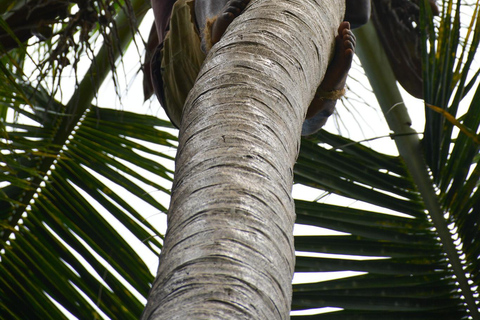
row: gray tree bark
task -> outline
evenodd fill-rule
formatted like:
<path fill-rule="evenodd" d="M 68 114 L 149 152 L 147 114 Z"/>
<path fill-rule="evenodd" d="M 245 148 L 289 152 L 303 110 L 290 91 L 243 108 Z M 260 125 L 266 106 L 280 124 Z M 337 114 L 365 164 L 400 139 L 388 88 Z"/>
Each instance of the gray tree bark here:
<path fill-rule="evenodd" d="M 334 47 L 334 39 L 337 28 L 343 18 L 345 3 L 341 0 L 253 0 L 245 12 L 233 22 L 220 42 L 211 50 L 186 103 L 181 128 L 167 232 L 157 275 L 142 319 L 288 319 L 291 301 L 291 284 L 295 261 L 292 231 L 295 219 L 294 205 L 291 195 L 293 168 L 299 149 L 301 128 L 307 109 L 324 74 Z"/>

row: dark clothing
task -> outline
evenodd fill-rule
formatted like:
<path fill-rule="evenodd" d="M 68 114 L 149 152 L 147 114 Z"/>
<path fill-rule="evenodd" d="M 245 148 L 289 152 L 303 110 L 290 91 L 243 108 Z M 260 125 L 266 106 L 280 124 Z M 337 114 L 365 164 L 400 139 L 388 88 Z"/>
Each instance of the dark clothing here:
<path fill-rule="evenodd" d="M 154 13 L 158 37 L 160 43 L 163 43 L 166 32 L 167 32 L 171 14 L 172 12 L 173 5 L 177 0 L 152 0 L 151 2 Z"/>
<path fill-rule="evenodd" d="M 164 41 L 171 15 L 173 6 L 176 0 L 151 0 L 152 7 L 154 11 L 155 18 L 159 40 L 160 44 Z M 195 0 L 195 18 L 197 22 L 197 28 L 202 32 L 206 24 L 206 20 L 219 14 L 221 10 L 229 0 Z"/>
<path fill-rule="evenodd" d="M 200 37 L 197 28 L 194 15 L 194 0 L 176 0 L 173 6 L 171 15 L 168 19 L 169 23 L 167 29 L 161 37 L 159 36 L 163 40 L 157 48 L 151 64 L 152 66 L 151 74 L 156 95 L 169 118 L 176 127 L 180 126 L 182 115 L 183 107 L 188 94 L 193 86 L 202 64 L 205 58 L 205 53 L 201 50 Z"/>

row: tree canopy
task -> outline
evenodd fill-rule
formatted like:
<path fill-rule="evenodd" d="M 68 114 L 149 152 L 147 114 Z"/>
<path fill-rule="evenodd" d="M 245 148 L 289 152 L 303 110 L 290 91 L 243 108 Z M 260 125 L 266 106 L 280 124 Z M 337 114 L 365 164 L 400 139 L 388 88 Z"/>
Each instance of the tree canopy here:
<path fill-rule="evenodd" d="M 0 78 L 0 168 L 0 314 L 7 319 L 61 319 L 70 317 L 85 318 L 137 319 L 141 313 L 154 276 L 132 242 L 132 238 L 151 254 L 159 255 L 163 236 L 136 204 L 141 201 L 149 204 L 162 216 L 168 211 L 157 194 L 168 195 L 172 175 L 170 150 L 175 149 L 177 139 L 170 123 L 150 114 L 149 110 L 134 112 L 97 104 L 103 94 L 101 85 L 107 79 L 113 83 L 118 95 L 122 94 L 119 76 L 128 49 L 143 57 L 145 41 L 138 29 L 150 7 L 144 0 L 28 0 L 15 2 L 3 0 L 0 4 Z M 439 4 L 439 17 L 433 18 L 428 2 L 412 2 L 419 11 L 407 19 L 417 34 L 422 71 L 425 123 L 423 132 L 414 132 L 409 116 L 388 61 L 371 24 L 358 31 L 359 74 L 365 72 L 370 85 L 353 75 L 345 104 L 357 121 L 368 106 L 362 96 L 373 92 L 390 128 L 387 137 L 395 142 L 398 155 L 371 146 L 362 136 L 351 137 L 329 128 L 303 140 L 294 173 L 297 186 L 308 187 L 322 198 L 295 201 L 298 224 L 316 228 L 308 235 L 295 235 L 296 273 L 311 274 L 309 282 L 293 284 L 292 318 L 309 319 L 478 319 L 480 190 L 479 140 L 480 110 L 479 69 L 475 59 L 480 39 L 478 4 L 463 1 L 446 0 Z M 312 281 L 317 272 L 355 271 L 355 276 L 330 280 Z M 326 307 L 340 308 L 335 312 L 308 315 L 298 311 Z M 338 122 L 348 118 L 348 112 L 340 108 Z M 342 203 L 330 201 L 337 196 L 342 198 Z M 365 87 L 354 85 L 356 79 Z"/>

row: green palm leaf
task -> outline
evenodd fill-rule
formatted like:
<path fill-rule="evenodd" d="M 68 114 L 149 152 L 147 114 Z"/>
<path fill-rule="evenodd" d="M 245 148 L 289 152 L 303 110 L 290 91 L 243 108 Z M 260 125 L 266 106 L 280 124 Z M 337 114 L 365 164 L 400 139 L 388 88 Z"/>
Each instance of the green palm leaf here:
<path fill-rule="evenodd" d="M 46 87 L 42 76 L 34 83 L 26 80 L 14 58 L 16 53 L 26 49 L 21 47 L 3 56 L 2 61 L 3 71 L 1 112 L 2 118 L 0 130 L 2 147 L 1 160 L 3 178 L 0 191 L 1 249 L 0 271 L 2 280 L 0 299 L 2 314 L 15 319 L 61 319 L 67 316 L 58 306 L 81 319 L 104 316 L 118 319 L 139 318 L 153 275 L 138 252 L 141 248 L 156 256 L 162 247 L 161 235 L 144 215 L 122 197 L 126 193 L 154 208 L 159 214 L 166 212 L 166 208 L 148 191 L 152 189 L 168 194 L 169 190 L 157 182 L 161 180 L 171 181 L 173 172 L 151 159 L 159 157 L 172 162 L 172 157 L 159 151 L 161 147 L 175 147 L 176 137 L 161 130 L 172 127 L 169 123 L 154 117 L 123 111 L 99 108 L 91 104 L 97 86 L 106 78 L 115 61 L 131 40 L 135 30 L 122 26 L 132 26 L 125 4 L 116 17 L 116 23 L 123 27 L 110 34 L 112 42 L 100 49 L 91 68 L 67 104 L 57 101 Z M 148 8 L 141 0 L 131 4 L 139 23 Z M 141 170 L 153 173 L 148 177 L 141 175 Z M 137 245 L 132 248 L 132 239 L 137 239 Z M 15 112 L 13 119 L 9 115 L 9 109 Z M 54 76 L 59 74 L 47 66 Z"/>
<path fill-rule="evenodd" d="M 153 156 L 170 157 L 131 141 L 131 139 L 153 143 L 174 141 L 175 137 L 156 129 L 170 125 L 155 118 L 130 113 L 92 107 L 73 137 L 68 142 L 46 176 L 40 193 L 34 195 L 21 219 L 13 230 L 14 239 L 3 243 L 6 253 L 2 257 L 2 271 L 9 275 L 10 290 L 5 290 L 2 301 L 17 317 L 31 318 L 38 311 L 22 308 L 33 299 L 42 306 L 51 305 L 48 298 L 42 291 L 80 318 L 88 318 L 97 312 L 82 296 L 79 290 L 112 318 L 138 317 L 144 304 L 133 296 L 126 286 L 125 281 L 143 296 L 147 295 L 153 277 L 143 261 L 123 236 L 103 216 L 99 208 L 104 208 L 133 236 L 140 240 L 151 251 L 156 254 L 161 248 L 161 237 L 153 226 L 135 209 L 105 183 L 105 178 L 111 184 L 123 187 L 161 212 L 166 212 L 165 208 L 135 181 L 141 181 L 159 190 L 168 191 L 150 179 L 145 179 L 131 168 L 137 167 L 157 173 L 170 180 L 171 171 L 136 153 L 138 149 Z M 1 189 L 11 200 L 17 193 L 22 204 L 21 193 L 34 189 L 28 182 L 25 189 L 15 192 L 19 187 L 7 186 Z M 43 289 L 36 294 L 19 297 L 15 294 L 19 286 L 32 293 L 32 286 Z M 9 205 L 7 201 L 2 201 L 2 212 L 10 213 L 16 209 L 15 205 Z M 94 144 L 90 135 L 103 138 Z M 119 154 L 128 165 L 115 160 Z M 93 206 L 88 199 L 93 199 L 101 206 Z M 21 279 L 29 274 L 28 282 L 23 283 Z M 95 276 L 88 267 L 93 268 Z"/>
<path fill-rule="evenodd" d="M 343 310 L 332 313 L 298 317 L 309 319 L 455 319 L 478 318 L 478 221 L 480 212 L 478 205 L 478 163 L 479 145 L 473 137 L 479 130 L 479 90 L 473 86 L 479 73 L 468 73 L 478 46 L 479 27 L 476 13 L 468 25 L 469 38 L 459 43 L 461 4 L 450 1 L 445 3 L 441 23 L 435 28 L 426 6 L 422 6 L 421 30 L 425 30 L 423 39 L 424 45 L 424 82 L 426 122 L 425 137 L 422 145 L 410 126 L 411 122 L 404 108 L 392 73 L 380 61 L 387 61 L 378 49 L 373 32 L 367 27 L 358 32 L 359 56 L 392 131 L 401 157 L 391 157 L 369 150 L 358 156 L 358 150 L 368 149 L 348 141 L 334 143 L 327 133 L 321 133 L 312 141 L 304 142 L 296 170 L 297 182 L 395 211 L 402 216 L 386 214 L 381 211 L 368 211 L 317 203 L 297 202 L 298 223 L 344 232 L 349 235 L 296 237 L 296 248 L 304 253 L 297 257 L 297 271 L 305 272 L 334 271 L 354 271 L 366 273 L 352 278 L 294 285 L 294 309 L 337 307 Z M 438 106 L 456 117 L 461 107 L 465 110 L 461 118 L 451 121 L 429 105 Z M 340 254 L 339 258 L 308 256 L 308 252 L 327 254 Z M 475 91 L 469 103 L 463 101 L 468 90 Z M 359 260 L 346 255 L 365 256 L 368 260 Z M 373 167 L 369 159 L 378 159 L 378 166 Z M 313 176 L 309 176 L 307 166 L 312 169 Z M 423 151 L 429 167 L 421 156 Z M 462 127 L 455 133 L 455 125 Z"/>

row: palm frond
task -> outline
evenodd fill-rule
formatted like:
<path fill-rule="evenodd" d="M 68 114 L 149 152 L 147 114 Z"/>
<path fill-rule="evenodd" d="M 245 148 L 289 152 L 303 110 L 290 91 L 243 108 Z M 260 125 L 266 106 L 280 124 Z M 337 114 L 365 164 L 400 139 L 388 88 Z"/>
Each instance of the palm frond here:
<path fill-rule="evenodd" d="M 377 211 L 355 209 L 337 205 L 296 200 L 297 223 L 329 229 L 345 233 L 345 235 L 324 236 L 296 236 L 295 243 L 297 253 L 296 272 L 326 272 L 353 271 L 366 273 L 352 278 L 302 284 L 294 284 L 293 310 L 327 307 L 336 307 L 345 309 L 334 313 L 300 317 L 308 319 L 327 319 L 331 318 L 356 319 L 390 317 L 397 319 L 420 317 L 427 319 L 450 319 L 444 315 L 467 315 L 466 311 L 461 309 L 463 303 L 458 293 L 454 278 L 433 225 L 425 213 L 421 198 L 401 158 L 385 155 L 326 132 L 321 132 L 314 141 L 302 141 L 302 149 L 295 171 L 297 182 L 371 204 L 385 209 Z M 351 172 L 338 170 L 343 161 L 350 163 Z M 304 169 L 305 156 L 312 164 L 308 169 Z M 338 184 L 344 185 L 342 190 L 330 187 Z M 369 260 L 359 260 L 353 256 L 363 256 Z M 332 172 L 326 179 L 316 177 L 325 177 L 324 172 Z M 367 189 L 371 196 L 367 198 L 363 196 Z M 311 173 L 310 178 L 306 178 L 307 172 Z M 316 159 L 312 161 L 312 155 L 316 155 Z"/>
<path fill-rule="evenodd" d="M 157 255 L 161 247 L 161 236 L 145 217 L 124 200 L 112 186 L 120 186 L 138 198 L 162 212 L 166 212 L 165 208 L 145 190 L 145 184 L 158 191 L 169 192 L 155 181 L 161 178 L 170 180 L 174 172 L 141 155 L 137 151 L 157 157 L 172 160 L 170 156 L 144 146 L 140 141 L 173 146 L 176 138 L 156 128 L 171 125 L 156 118 L 107 109 L 92 107 L 42 178 L 40 185 L 32 185 L 32 179 L 24 179 L 24 185 L 12 184 L 2 187 L 2 216 L 11 217 L 22 204 L 27 210 L 22 210 L 21 218 L 15 227 L 7 227 L 8 217 L 3 221 L 3 232 L 8 230 L 14 234 L 2 244 L 3 250 L 1 267 L 7 287 L 2 286 L 2 305 L 19 318 L 31 318 L 39 310 L 22 307 L 31 304 L 33 299 L 42 306 L 53 305 L 49 300 L 53 299 L 79 318 L 88 318 L 96 314 L 95 305 L 112 318 L 138 317 L 144 304 L 133 296 L 125 282 L 145 297 L 153 277 L 143 261 L 125 238 L 125 232 L 140 240 L 153 253 Z M 106 220 L 101 210 L 105 210 L 123 226 L 119 231 Z M 3 154 L 5 165 L 9 169 L 9 163 L 19 163 L 16 154 Z M 138 174 L 138 168 L 158 173 L 158 177 L 146 178 Z M 35 191 L 33 196 L 27 203 L 22 197 L 25 191 Z M 19 288 L 31 293 L 36 292 L 40 294 L 20 294 Z M 92 206 L 90 199 L 94 199 L 98 205 Z M 8 200 L 17 199 L 17 205 Z"/>
<path fill-rule="evenodd" d="M 295 284 L 293 308 L 298 310 L 326 307 L 339 307 L 342 311 L 298 317 L 305 319 L 478 319 L 478 284 L 479 278 L 478 257 L 479 185 L 478 162 L 479 146 L 474 137 L 479 130 L 479 92 L 475 84 L 479 72 L 469 72 L 478 46 L 478 23 L 476 13 L 464 28 L 460 20 L 461 4 L 451 1 L 444 3 L 442 16 L 438 25 L 434 25 L 427 1 L 421 3 L 421 30 L 426 30 L 423 36 L 424 68 L 423 76 L 425 101 L 446 111 L 441 113 L 426 106 L 427 120 L 423 144 L 410 126 L 411 121 L 402 104 L 402 98 L 393 83 L 395 78 L 385 65 L 386 59 L 376 53 L 362 50 L 363 41 L 375 38 L 367 28 L 360 30 L 358 36 L 360 58 L 391 129 L 401 157 L 390 157 L 349 141 L 333 144 L 332 135 L 324 132 L 318 135 L 316 140 L 304 142 L 295 173 L 297 182 L 377 206 L 375 210 L 362 210 L 327 204 L 297 201 L 297 222 L 342 232 L 346 235 L 296 237 L 297 271 L 308 272 L 356 271 L 363 274 L 351 278 L 300 284 Z M 377 50 L 379 45 L 365 45 L 365 50 Z M 466 91 L 473 92 L 473 96 L 465 102 Z M 444 118 L 447 113 L 455 117 L 454 121 Z M 466 27 L 464 42 L 459 40 Z M 373 167 L 370 159 L 378 160 Z M 476 3 L 473 12 L 479 9 Z"/>
<path fill-rule="evenodd" d="M 91 104 L 102 81 L 108 76 L 112 66 L 108 61 L 116 61 L 136 32 L 130 14 L 135 11 L 138 25 L 149 6 L 142 1 L 134 1 L 130 9 L 122 7 L 115 21 L 120 27 L 111 38 L 112 42 L 99 50 L 91 66 L 68 103 L 58 102 L 43 81 L 28 81 L 16 59 L 20 47 L 6 54 L 1 59 L 4 80 L 0 85 L 2 91 L 0 132 L 2 179 L 0 186 L 0 223 L 1 227 L 0 272 L 2 276 L 0 288 L 0 308 L 2 314 L 14 319 L 63 319 L 69 313 L 81 319 L 104 316 L 118 319 L 139 318 L 153 277 L 139 252 L 157 256 L 162 246 L 162 235 L 153 227 L 144 213 L 123 198 L 127 194 L 162 214 L 167 210 L 150 191 L 170 194 L 160 181 L 171 181 L 174 172 L 151 159 L 156 158 L 172 161 L 172 157 L 158 150 L 175 147 L 176 137 L 161 130 L 173 127 L 169 123 L 154 117 L 115 110 L 99 108 Z M 142 171 L 154 172 L 150 177 L 143 176 Z M 37 1 L 30 1 L 29 5 L 38 5 Z"/>

